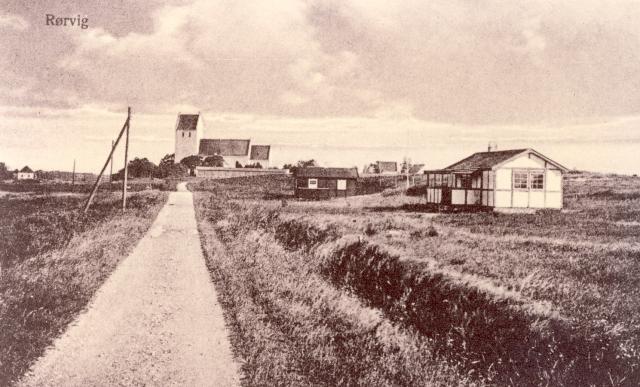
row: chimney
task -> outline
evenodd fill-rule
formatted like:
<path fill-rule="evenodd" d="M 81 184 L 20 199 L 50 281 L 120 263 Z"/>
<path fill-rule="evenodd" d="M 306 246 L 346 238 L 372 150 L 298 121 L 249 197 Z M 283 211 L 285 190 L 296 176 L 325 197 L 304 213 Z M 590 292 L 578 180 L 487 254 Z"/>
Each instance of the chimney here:
<path fill-rule="evenodd" d="M 488 145 L 488 152 L 497 151 L 498 148 L 497 143 L 493 142 L 489 142 Z"/>

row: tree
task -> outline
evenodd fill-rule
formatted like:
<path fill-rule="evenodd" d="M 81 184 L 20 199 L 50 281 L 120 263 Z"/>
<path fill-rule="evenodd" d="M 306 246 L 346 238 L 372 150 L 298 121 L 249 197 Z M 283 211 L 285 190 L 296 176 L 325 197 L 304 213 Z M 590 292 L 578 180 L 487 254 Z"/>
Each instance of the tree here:
<path fill-rule="evenodd" d="M 295 174 L 298 168 L 303 168 L 310 167 L 319 166 L 318 162 L 313 159 L 309 159 L 311 160 L 300 160 L 295 164 L 297 165 L 285 164 L 282 169 L 289 169 L 290 172 Z"/>
<path fill-rule="evenodd" d="M 223 167 L 224 165 L 224 159 L 222 156 L 218 155 L 212 155 L 214 156 L 209 156 L 205 158 L 202 165 L 204 166 L 213 167 Z"/>
<path fill-rule="evenodd" d="M 11 171 L 9 171 L 5 163 L 4 162 L 0 162 L 0 180 L 9 179 L 13 176 L 12 175 Z"/>
<path fill-rule="evenodd" d="M 236 161 L 235 166 L 235 168 L 243 168 L 243 167 L 239 161 Z"/>
<path fill-rule="evenodd" d="M 258 162 L 257 162 L 253 164 L 249 164 L 245 165 L 245 168 L 259 168 L 259 169 L 263 168 L 261 164 Z"/>
<path fill-rule="evenodd" d="M 195 169 L 195 167 L 202 165 L 202 159 L 197 155 L 192 155 L 187 157 L 186 157 L 181 160 L 180 163 L 186 166 L 191 170 Z"/>
<path fill-rule="evenodd" d="M 175 154 L 166 154 L 161 160 L 158 166 L 157 172 L 156 176 L 160 178 L 175 177 L 179 177 L 184 176 L 188 174 L 189 170 L 184 164 L 179 163 L 175 163 Z"/>
<path fill-rule="evenodd" d="M 141 159 L 136 157 L 132 160 L 128 162 L 128 177 L 133 178 L 148 178 L 156 176 L 158 173 L 158 167 L 153 163 L 146 158 Z M 113 180 L 122 180 L 124 177 L 124 168 L 113 175 Z"/>

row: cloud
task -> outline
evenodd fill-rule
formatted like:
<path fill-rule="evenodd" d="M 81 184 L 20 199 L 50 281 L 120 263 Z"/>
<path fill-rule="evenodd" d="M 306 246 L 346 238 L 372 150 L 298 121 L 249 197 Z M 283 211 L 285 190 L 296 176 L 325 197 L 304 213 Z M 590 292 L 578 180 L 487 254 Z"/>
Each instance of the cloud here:
<path fill-rule="evenodd" d="M 25 19 L 20 16 L 7 13 L 0 13 L 0 29 L 7 28 L 19 31 L 23 31 L 29 28 L 29 24 Z"/>
<path fill-rule="evenodd" d="M 285 0 L 267 5 L 261 2 L 237 2 L 194 0 L 159 6 L 152 1 L 141 7 L 138 19 L 149 20 L 145 28 L 134 29 L 135 19 L 115 26 L 100 22 L 101 7 L 93 7 L 91 28 L 82 32 L 67 29 L 59 31 L 50 45 L 58 49 L 41 56 L 33 54 L 49 48 L 32 42 L 27 53 L 19 39 L 4 45 L 9 57 L 16 58 L 15 77 L 0 94 L 7 101 L 22 104 L 75 107 L 91 102 L 110 107 L 132 105 L 141 111 L 166 113 L 180 105 L 211 111 L 299 117 L 374 116 L 397 110 L 427 121 L 473 124 L 548 123 L 636 114 L 640 107 L 640 26 L 640 3 L 630 1 L 608 2 L 594 0 L 557 2 L 542 0 L 525 3 L 497 1 L 476 2 L 453 0 L 387 2 L 356 0 Z M 19 62 L 27 56 L 33 63 Z"/>

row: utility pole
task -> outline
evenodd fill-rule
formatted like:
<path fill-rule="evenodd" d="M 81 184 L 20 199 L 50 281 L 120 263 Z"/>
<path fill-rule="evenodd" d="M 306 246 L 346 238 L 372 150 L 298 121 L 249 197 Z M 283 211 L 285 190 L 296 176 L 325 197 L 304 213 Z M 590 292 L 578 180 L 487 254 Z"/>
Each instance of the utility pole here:
<path fill-rule="evenodd" d="M 103 174 L 107 167 L 109 163 L 109 161 L 112 157 L 115 150 L 125 130 L 128 129 L 130 117 L 130 107 L 128 110 L 128 115 L 126 120 L 113 146 L 112 147 L 108 157 L 105 162 L 92 188 L 89 198 L 88 198 L 84 208 L 84 212 L 87 212 L 98 188 L 99 183 Z"/>
<path fill-rule="evenodd" d="M 75 181 L 75 175 L 76 161 L 74 158 L 73 162 L 72 177 L 72 192 L 74 191 Z"/>
<path fill-rule="evenodd" d="M 129 136 L 129 132 L 131 112 L 131 108 L 129 106 L 128 109 L 127 121 L 126 132 L 125 144 L 124 161 L 124 176 L 123 180 L 122 203 L 122 207 L 123 211 L 126 210 L 126 201 L 128 178 L 128 156 Z"/>
<path fill-rule="evenodd" d="M 113 171 L 113 155 L 111 155 L 110 160 L 110 166 L 109 183 L 109 191 L 111 191 L 111 187 Z M 112 149 L 114 146 L 114 142 L 112 139 L 111 145 L 112 143 Z"/>

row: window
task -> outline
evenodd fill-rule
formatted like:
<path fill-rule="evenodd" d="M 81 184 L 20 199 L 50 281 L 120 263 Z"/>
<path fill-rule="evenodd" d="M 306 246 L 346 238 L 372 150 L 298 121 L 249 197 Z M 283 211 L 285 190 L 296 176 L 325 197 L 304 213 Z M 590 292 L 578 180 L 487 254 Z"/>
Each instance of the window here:
<path fill-rule="evenodd" d="M 337 189 L 340 190 L 346 190 L 346 186 L 347 186 L 346 180 L 340 179 L 341 180 L 337 180 Z"/>
<path fill-rule="evenodd" d="M 461 187 L 467 189 L 471 189 L 472 187 L 472 177 L 469 175 L 462 175 L 461 178 Z"/>
<path fill-rule="evenodd" d="M 442 183 L 442 175 L 440 174 L 436 174 L 435 177 L 435 186 L 437 187 L 441 185 Z"/>
<path fill-rule="evenodd" d="M 316 179 L 308 179 L 308 188 L 311 189 L 317 189 L 318 187 L 318 180 Z"/>
<path fill-rule="evenodd" d="M 188 132 L 188 137 L 191 137 L 191 132 Z"/>
<path fill-rule="evenodd" d="M 528 173 L 526 172 L 520 172 L 514 171 L 513 174 L 513 188 L 516 189 L 527 189 L 528 187 Z"/>
<path fill-rule="evenodd" d="M 544 173 L 542 172 L 531 172 L 531 189 L 538 189 L 540 190 L 544 189 Z"/>
<path fill-rule="evenodd" d="M 184 132 L 182 132 L 182 136 L 184 139 Z"/>

